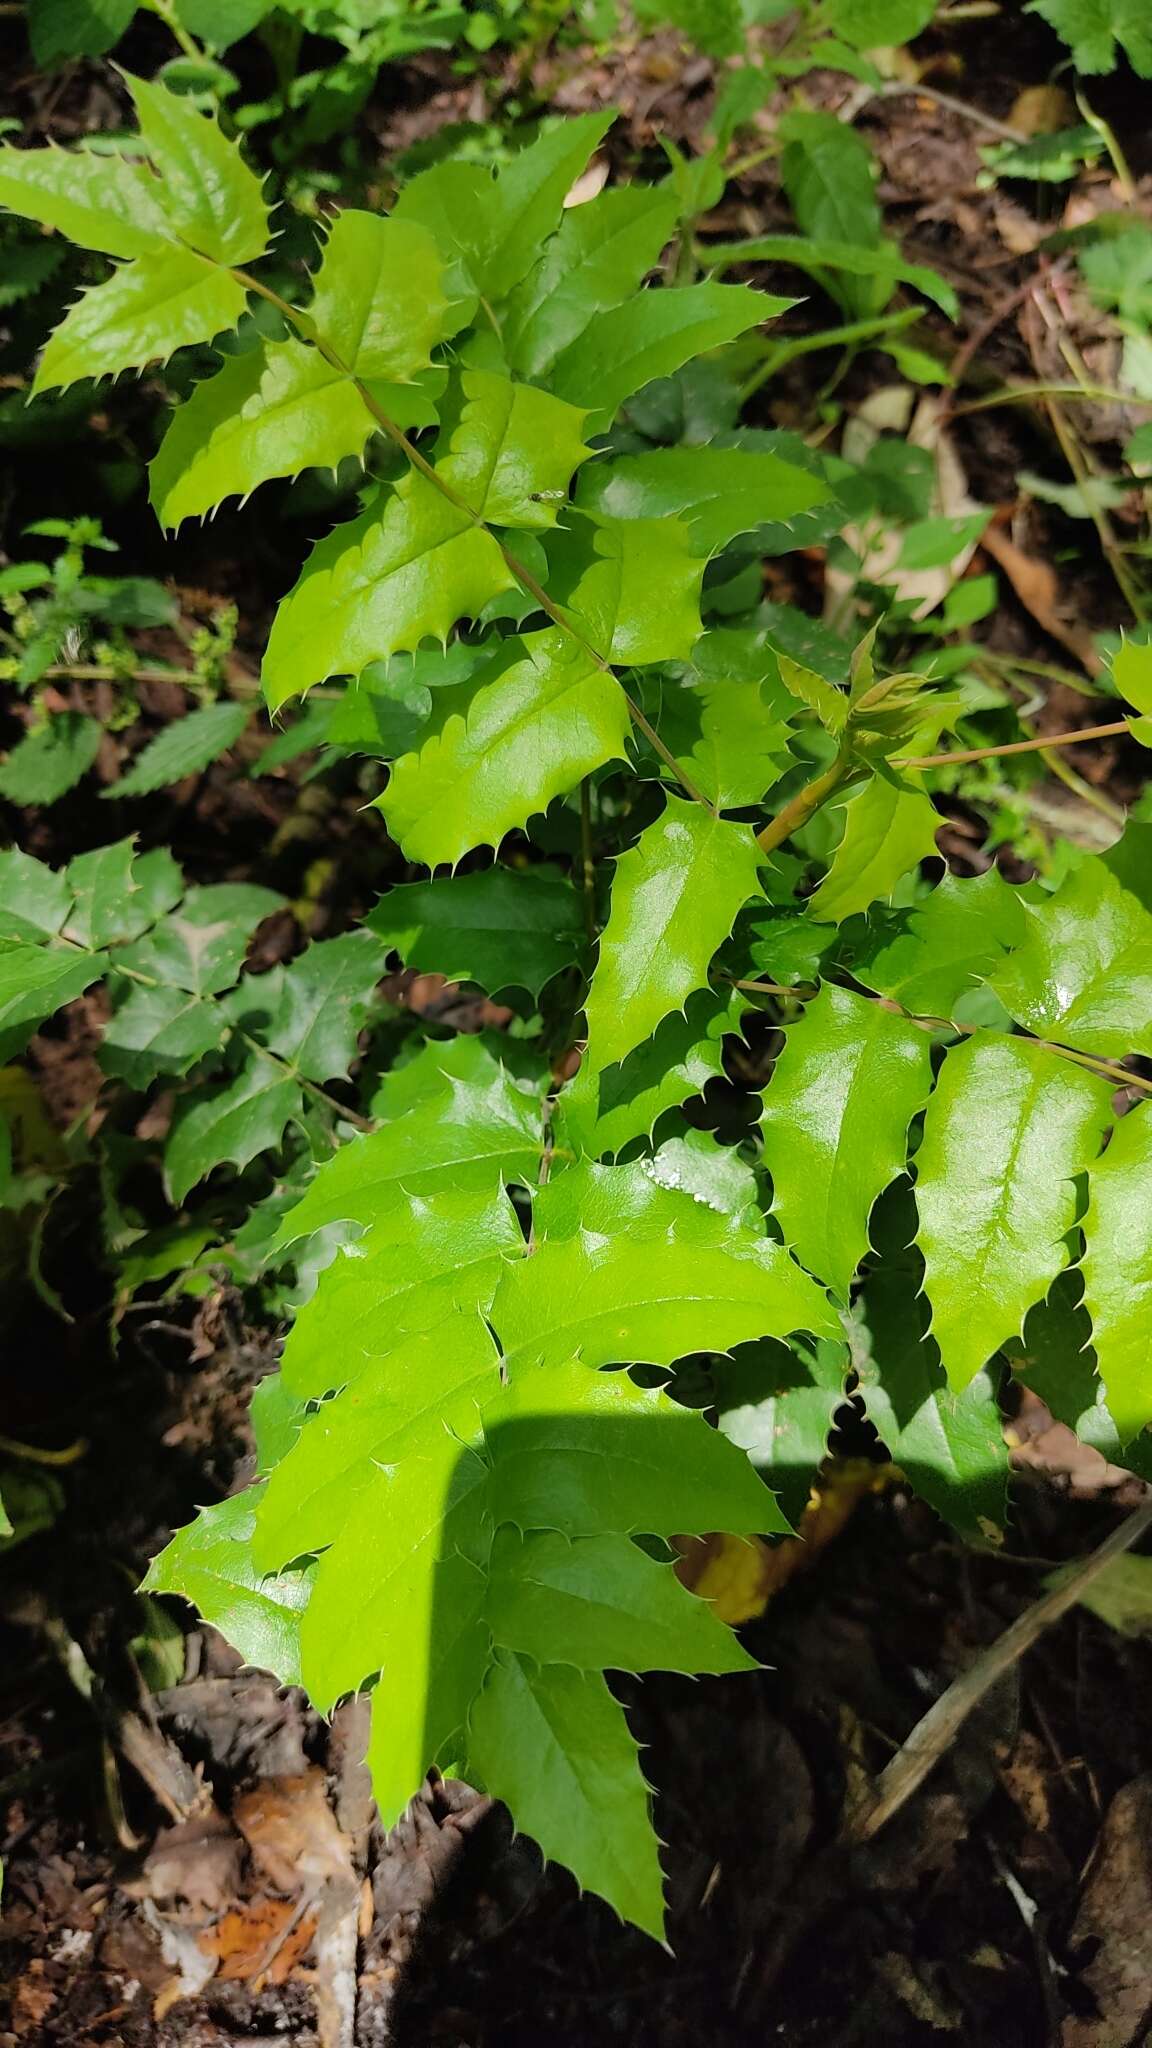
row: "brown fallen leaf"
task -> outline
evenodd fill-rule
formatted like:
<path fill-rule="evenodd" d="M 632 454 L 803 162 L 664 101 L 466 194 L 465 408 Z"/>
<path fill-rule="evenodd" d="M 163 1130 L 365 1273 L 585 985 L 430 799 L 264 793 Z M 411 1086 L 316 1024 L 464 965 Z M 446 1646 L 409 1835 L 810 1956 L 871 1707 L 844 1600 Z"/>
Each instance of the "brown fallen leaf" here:
<path fill-rule="evenodd" d="M 234 1830 L 218 1811 L 214 1809 L 161 1832 L 145 1862 L 142 1875 L 121 1887 L 135 1898 L 165 1903 L 171 1918 L 205 1921 L 232 1903 L 237 1894 L 242 1846 Z"/>
<path fill-rule="evenodd" d="M 249 1982 L 259 1977 L 272 1986 L 284 1983 L 303 1959 L 316 1933 L 316 1914 L 308 1911 L 301 1916 L 291 1900 L 264 1896 L 230 1909 L 216 1925 L 200 1934 L 199 1943 L 205 1954 L 217 1960 L 217 1976 L 221 1981 Z"/>
<path fill-rule="evenodd" d="M 267 1780 L 235 1801 L 232 1818 L 247 1842 L 255 1863 L 275 1889 L 291 1897 L 302 1891 L 311 1895 L 329 1879 L 343 1875 L 351 1868 L 349 1841 L 338 1826 L 327 1797 L 324 1774 L 316 1768 L 301 1775 Z"/>
<path fill-rule="evenodd" d="M 676 1566 L 677 1576 L 689 1589 L 712 1603 L 719 1618 L 733 1626 L 757 1617 L 796 1573 L 807 1569 L 846 1526 L 860 1501 L 871 1493 L 883 1490 L 893 1479 L 893 1468 L 861 1460 L 831 1460 L 822 1472 L 802 1516 L 797 1535 L 775 1544 L 718 1533 L 679 1539 L 681 1554 Z"/>
<path fill-rule="evenodd" d="M 1059 2048 L 1136 2048 L 1147 2041 L 1147 2020 L 1152 1979 L 1152 1868 L 1147 1847 L 1152 1839 L 1152 1773 L 1130 1781 L 1114 1798 L 1105 1817 L 1096 1857 L 1072 1931 L 1072 1945 L 1099 1944 L 1081 1975 L 1098 2009 L 1092 2017 L 1076 2015 L 1064 2020 Z"/>
<path fill-rule="evenodd" d="M 1058 579 L 1050 564 L 1023 551 L 999 528 L 991 526 L 983 534 L 980 546 L 993 556 L 1006 575 L 1019 601 L 1044 631 L 1071 652 L 1090 676 L 1102 673 L 1104 662 L 1094 647 L 1090 632 L 1064 617 L 1060 608 Z"/>

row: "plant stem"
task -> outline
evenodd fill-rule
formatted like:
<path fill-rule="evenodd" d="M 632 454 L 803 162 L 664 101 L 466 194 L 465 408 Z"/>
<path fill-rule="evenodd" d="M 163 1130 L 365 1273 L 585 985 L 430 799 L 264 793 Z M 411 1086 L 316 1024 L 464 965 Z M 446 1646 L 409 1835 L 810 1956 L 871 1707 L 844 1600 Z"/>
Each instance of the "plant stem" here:
<path fill-rule="evenodd" d="M 764 361 L 740 388 L 741 401 L 746 401 L 780 368 L 799 357 L 831 347 L 847 346 L 908 327 L 923 318 L 923 308 L 915 306 L 801 337 L 769 344 Z"/>
<path fill-rule="evenodd" d="M 263 1044 L 241 1028 L 233 1026 L 233 1034 L 253 1052 L 276 1065 L 311 1097 L 362 1132 L 370 1134 L 376 1130 L 375 1122 L 346 1106 L 322 1087 L 304 1076 L 293 1063 Z"/>
<path fill-rule="evenodd" d="M 1028 139 L 1020 130 L 947 93 L 920 83 L 891 82 L 885 84 L 869 95 L 862 104 L 866 105 L 876 100 L 910 96 L 924 99 L 990 132 L 1011 143 L 1018 145 Z"/>
<path fill-rule="evenodd" d="M 756 836 L 758 845 L 764 853 L 771 853 L 796 831 L 800 829 L 854 772 L 856 765 L 848 753 L 841 751 L 827 769 L 797 791 L 781 810 Z"/>
<path fill-rule="evenodd" d="M 1030 1607 L 951 1684 L 917 1724 L 899 1751 L 880 1775 L 875 1801 L 851 1821 L 845 1833 L 858 1840 L 870 1840 L 894 1815 L 940 1761 L 974 1708 L 1045 1630 L 1073 1606 L 1113 1560 L 1130 1550 L 1152 1527 L 1152 1506 L 1150 1502 L 1129 1515 L 1066 1579 Z"/>
<path fill-rule="evenodd" d="M 1026 385 L 1010 386 L 979 399 L 969 400 L 950 408 L 950 416 L 955 417 L 991 408 L 1053 397 L 1072 399 L 1092 399 L 1127 406 L 1133 404 L 1133 396 L 1105 386 L 1059 383 L 1038 383 Z"/>
<path fill-rule="evenodd" d="M 492 531 L 483 517 L 447 483 L 412 440 L 381 407 L 371 392 L 313 326 L 306 314 L 301 314 L 267 286 L 242 269 L 233 269 L 230 274 L 245 287 L 253 290 L 278 309 L 304 339 L 312 343 L 334 370 L 348 378 L 378 426 L 429 484 L 479 530 L 489 534 L 513 577 L 561 631 L 574 641 L 598 669 L 619 683 L 610 661 L 595 648 L 564 613 L 528 568 Z M 715 811 L 628 693 L 623 692 L 630 717 L 680 783 L 687 796 L 711 812 Z"/>
<path fill-rule="evenodd" d="M 930 756 L 893 759 L 890 765 L 897 768 L 922 770 L 961 764 L 999 757 L 1080 744 L 1096 739 L 1124 735 L 1130 732 L 1129 720 L 1121 720 L 1069 732 L 987 747 L 954 751 Z"/>

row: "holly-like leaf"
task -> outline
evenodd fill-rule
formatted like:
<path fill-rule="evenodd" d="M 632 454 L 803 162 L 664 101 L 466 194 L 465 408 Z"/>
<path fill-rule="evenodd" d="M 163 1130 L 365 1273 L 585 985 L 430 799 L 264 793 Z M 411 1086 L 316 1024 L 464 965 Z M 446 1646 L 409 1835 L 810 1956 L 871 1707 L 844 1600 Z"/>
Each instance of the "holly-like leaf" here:
<path fill-rule="evenodd" d="M 577 958 L 583 930 L 580 902 L 572 883 L 552 867 L 512 870 L 495 866 L 464 876 L 401 885 L 385 894 L 367 921 L 370 930 L 398 952 L 403 963 L 419 972 L 441 974 L 449 981 L 473 980 L 490 994 L 520 986 L 536 997 L 547 982 Z"/>
<path fill-rule="evenodd" d="M 1134 1051 L 1152 1053 L 1152 917 L 1099 860 L 1086 860 L 1046 902 L 1025 905 L 1025 939 L 991 978 L 991 985 L 1011 1015 L 1029 1030 L 1091 1052 L 1119 1055 Z"/>
<path fill-rule="evenodd" d="M 674 290 L 645 290 L 624 304 L 595 315 L 581 333 L 556 359 L 549 376 L 556 395 L 591 411 L 593 431 L 607 428 L 626 399 L 655 379 L 669 376 L 697 355 L 716 348 L 787 310 L 794 302 L 744 287 L 703 283 Z"/>
<path fill-rule="evenodd" d="M 930 896 L 909 913 L 906 932 L 884 942 L 866 959 L 852 963 L 856 979 L 892 998 L 911 1014 L 950 1019 L 965 996 L 972 994 L 1024 937 L 1026 918 L 1023 900 L 994 867 L 970 881 L 947 874 Z"/>
<path fill-rule="evenodd" d="M 442 285 L 443 265 L 432 236 L 415 222 L 389 218 L 347 207 L 331 221 L 309 314 L 311 324 L 348 371 L 363 381 L 409 382 L 431 363 L 433 349 L 454 329 Z"/>
<path fill-rule="evenodd" d="M 535 266 L 509 298 L 501 322 L 503 345 L 511 368 L 523 377 L 542 378 L 560 353 L 577 339 L 594 316 L 628 300 L 655 264 L 675 229 L 679 202 L 666 188 L 634 185 L 602 192 L 588 203 L 566 210 L 559 228 Z"/>
<path fill-rule="evenodd" d="M 72 900 L 65 877 L 16 847 L 0 851 L 0 939 L 16 939 L 35 942 L 57 936 L 64 925 Z"/>
<path fill-rule="evenodd" d="M 32 384 L 33 395 L 65 388 L 82 379 L 108 376 L 169 358 L 178 348 L 211 341 L 217 334 L 235 327 L 246 306 L 246 290 L 225 270 L 211 267 L 192 251 L 173 247 L 144 256 L 117 269 L 110 279 L 84 292 L 49 338 Z"/>
<path fill-rule="evenodd" d="M 51 145 L 28 150 L 7 143 L 0 147 L 0 205 L 61 232 L 79 246 L 114 257 L 129 258 L 152 254 L 172 240 L 158 183 L 125 157 L 103 155 L 85 146 L 69 152 Z"/>
<path fill-rule="evenodd" d="M 790 1028 L 766 1093 L 763 1112 L 764 1161 L 773 1179 L 774 1211 L 787 1241 L 806 1265 L 831 1284 L 844 1299 L 867 1242 L 868 1220 L 874 1201 L 904 1168 L 910 1119 L 924 1106 L 932 1087 L 931 1042 L 924 1031 L 862 997 L 827 983 Z"/>
<path fill-rule="evenodd" d="M 89 770 L 99 750 L 103 730 L 98 720 L 75 711 L 53 714 L 18 743 L 0 765 L 0 795 L 21 806 L 52 804 L 74 787 Z"/>
<path fill-rule="evenodd" d="M 165 1174 L 174 1203 L 181 1204 L 191 1188 L 226 1161 L 241 1169 L 260 1153 L 278 1147 L 288 1121 L 300 1112 L 301 1098 L 300 1084 L 273 1061 L 255 1056 L 224 1086 L 178 1104 L 164 1154 Z"/>
<path fill-rule="evenodd" d="M 285 971 L 280 999 L 266 1034 L 266 1043 L 299 1074 L 318 1083 L 345 1075 L 356 1053 L 358 1036 L 367 1021 L 375 989 L 385 970 L 386 950 L 369 931 L 353 931 L 331 940 L 315 942 Z"/>
<path fill-rule="evenodd" d="M 567 607 L 579 629 L 601 654 L 615 662 L 636 665 L 688 658 L 701 630 L 699 606 L 704 564 L 693 553 L 687 528 L 677 520 L 619 520 L 598 517 L 589 534 L 591 546 Z"/>
<path fill-rule="evenodd" d="M 119 1000 L 105 1028 L 98 1056 L 103 1070 L 138 1088 L 147 1087 L 158 1074 L 184 1075 L 196 1061 L 222 1044 L 226 1021 L 217 1006 L 179 988 L 146 986 L 131 982 L 119 983 Z"/>
<path fill-rule="evenodd" d="M 0 1028 L 6 1055 L 19 1047 L 40 1023 L 78 996 L 102 974 L 105 963 L 100 955 L 66 948 L 49 948 L 5 940 L 0 941 Z"/>
<path fill-rule="evenodd" d="M 138 938 L 179 901 L 183 885 L 178 868 L 163 848 L 138 859 L 134 839 L 130 837 L 74 858 L 64 874 L 74 902 L 64 927 L 64 936 L 82 946 L 97 948 Z"/>
<path fill-rule="evenodd" d="M 639 1362 L 667 1366 L 696 1349 L 718 1351 L 768 1335 L 782 1336 L 797 1328 L 828 1335 L 838 1327 L 826 1297 L 762 1229 L 741 1217 L 723 1216 L 631 1167 L 569 1169 L 536 1204 L 534 1254 L 507 1270 L 490 1311 L 513 1375 L 529 1366 L 556 1365 L 575 1356 L 587 1367 Z"/>
<path fill-rule="evenodd" d="M 924 1295 L 924 1262 L 913 1241 L 917 1216 L 906 1181 L 889 1190 L 874 1211 L 872 1236 L 879 1256 L 869 1270 L 853 1321 L 852 1359 L 861 1400 L 880 1437 L 917 1492 L 950 1524 L 976 1540 L 1005 1525 L 1009 1463 L 993 1371 L 981 1370 L 960 1390 L 949 1385 L 934 1338 L 928 1332 L 929 1315 Z"/>
<path fill-rule="evenodd" d="M 177 782 L 189 775 L 199 773 L 234 745 L 249 722 L 252 713 L 248 704 L 223 701 L 206 705 L 171 722 L 146 745 L 121 780 L 102 793 L 106 797 L 130 797 L 142 795 Z"/>
<path fill-rule="evenodd" d="M 758 1668 L 727 1627 L 717 1620 L 707 1602 L 682 1587 L 671 1565 L 656 1562 L 624 1536 L 591 1536 L 573 1541 L 552 1531 L 527 1533 L 507 1527 L 497 1533 L 493 1561 L 493 1589 L 487 1610 L 497 1646 L 526 1654 L 539 1663 L 569 1664 L 579 1670 L 632 1669 L 719 1673 Z"/>
<path fill-rule="evenodd" d="M 1113 658 L 1112 675 L 1117 690 L 1124 699 L 1143 713 L 1152 713 L 1152 645 L 1124 640 Z"/>
<path fill-rule="evenodd" d="M 242 1493 L 200 1510 L 195 1520 L 179 1531 L 149 1569 L 143 1589 L 155 1593 L 178 1594 L 193 1602 L 203 1617 L 217 1627 L 248 1665 L 270 1672 L 284 1686 L 300 1684 L 299 1622 L 309 1600 L 315 1567 L 309 1566 L 271 1576 L 257 1572 L 252 1559 L 251 1538 L 256 1521 L 252 1494 Z"/>
<path fill-rule="evenodd" d="M 225 883 L 190 889 L 176 913 L 122 956 L 124 965 L 158 983 L 200 996 L 216 995 L 236 983 L 253 934 L 262 920 L 282 907 L 284 899 L 272 891 L 253 884 Z"/>
<path fill-rule="evenodd" d="M 409 858 L 431 866 L 455 862 L 472 846 L 497 846 L 505 835 L 609 759 L 624 757 L 628 725 L 627 703 L 621 685 L 558 628 L 507 641 L 483 671 L 464 711 L 450 703 L 419 751 L 399 759 L 379 803 L 391 832 Z"/>
<path fill-rule="evenodd" d="M 731 1442 L 742 1449 L 779 1498 L 784 1512 L 798 1521 L 811 1495 L 812 1477 L 824 1459 L 834 1418 L 845 1397 L 845 1383 L 851 1364 L 847 1343 L 840 1334 L 811 1339 L 795 1335 L 787 1345 L 775 1340 L 740 1347 L 733 1356 L 715 1360 L 711 1376 L 719 1429 Z"/>
<path fill-rule="evenodd" d="M 162 208 L 170 224 L 171 240 L 180 240 L 221 265 L 245 264 L 264 254 L 268 239 L 268 214 L 259 177 L 245 163 L 235 142 L 225 137 L 215 117 L 202 112 L 161 85 L 125 75 L 137 109 L 141 139 L 157 172 Z"/>
<path fill-rule="evenodd" d="M 619 1913 L 661 1940 L 663 1935 L 663 1895 L 658 1849 L 649 1818 L 646 1787 L 638 1769 L 638 1747 L 602 1676 L 506 1654 L 494 1661 L 471 1717 L 467 1750 L 477 1778 L 495 1796 L 509 1803 L 546 1854 L 571 1866 L 582 1886 L 607 1899 Z"/>
<path fill-rule="evenodd" d="M 826 876 L 807 903 L 807 915 L 816 921 L 839 923 L 878 900 L 886 900 L 902 877 L 935 851 L 935 836 L 941 821 L 927 796 L 919 789 L 899 786 L 876 774 L 847 802 L 844 833 Z"/>
<path fill-rule="evenodd" d="M 1092 1335 L 1109 1408 L 1122 1442 L 1128 1442 L 1152 1420 L 1152 1365 L 1149 1358 L 1148 1315 L 1152 1294 L 1152 1118 L 1144 1105 L 1119 1118 L 1106 1150 L 1089 1171 L 1089 1205 L 1084 1221 L 1086 1247 L 1083 1259 L 1084 1298 L 1092 1320 Z"/>
<path fill-rule="evenodd" d="M 335 1221 L 372 1225 L 412 1196 L 429 1195 L 450 1187 L 462 1192 L 489 1191 L 505 1180 L 534 1184 L 543 1143 L 539 1104 L 516 1087 L 478 1044 L 467 1077 L 446 1074 L 442 1090 L 424 1094 L 380 1131 L 351 1141 L 321 1168 L 304 1197 L 282 1225 L 276 1241 L 278 1248 Z"/>
<path fill-rule="evenodd" d="M 982 1031 L 948 1053 L 928 1107 L 917 1165 L 916 1199 L 934 1334 L 952 1388 L 962 1391 L 1002 1344 L 1019 1333 L 1027 1310 L 1042 1297 L 1066 1261 L 1065 1237 L 1077 1215 L 1074 1177 L 1088 1168 L 1098 1152 L 1109 1113 L 1108 1084 L 1029 1041 Z"/>
<path fill-rule="evenodd" d="M 706 557 L 770 520 L 787 520 L 833 497 L 832 487 L 819 476 L 770 454 L 735 448 L 691 448 L 658 449 L 641 455 L 625 456 L 588 470 L 582 478 L 577 500 L 595 510 L 623 519 L 676 517 L 687 523 L 695 550 Z"/>
<path fill-rule="evenodd" d="M 669 796 L 664 814 L 617 863 L 610 917 L 601 939 L 599 958 L 587 1004 L 589 1060 L 596 1071 L 623 1061 L 672 1011 L 682 1010 L 691 992 L 706 985 L 709 962 L 730 931 L 741 905 L 757 892 L 758 847 L 749 829 L 714 817 L 698 805 Z"/>
<path fill-rule="evenodd" d="M 698 679 L 689 671 L 678 690 L 664 688 L 659 729 L 696 786 L 717 808 L 738 808 L 758 802 L 789 765 L 789 727 L 772 693 L 756 680 Z"/>
<path fill-rule="evenodd" d="M 566 1130 L 585 1151 L 597 1156 L 616 1154 L 635 1139 L 648 1136 L 662 1113 L 703 1092 L 709 1081 L 723 1074 L 723 1042 L 726 1035 L 738 1035 L 746 1006 L 743 997 L 720 995 L 709 989 L 693 993 L 681 1011 L 671 1013 L 657 1027 L 653 1035 L 618 1064 L 597 1070 L 585 1065 L 557 1102 Z"/>
<path fill-rule="evenodd" d="M 616 115 L 609 110 L 561 120 L 499 170 L 495 177 L 481 166 L 448 161 L 418 175 L 402 190 L 393 214 L 397 220 L 416 221 L 428 230 L 450 268 L 448 290 L 456 297 L 477 293 L 494 302 L 506 296 L 525 276 L 559 220 L 565 196 Z"/>

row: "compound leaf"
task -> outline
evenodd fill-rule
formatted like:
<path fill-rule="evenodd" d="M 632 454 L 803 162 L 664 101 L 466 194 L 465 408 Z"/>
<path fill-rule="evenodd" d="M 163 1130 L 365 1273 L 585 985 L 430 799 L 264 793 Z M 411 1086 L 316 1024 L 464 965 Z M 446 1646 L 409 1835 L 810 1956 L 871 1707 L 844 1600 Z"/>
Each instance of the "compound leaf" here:
<path fill-rule="evenodd" d="M 597 1156 L 618 1153 L 635 1139 L 649 1135 L 661 1114 L 703 1091 L 710 1080 L 723 1074 L 723 1042 L 726 1035 L 738 1035 L 746 1006 L 742 997 L 720 995 L 707 988 L 690 995 L 683 1010 L 669 1014 L 657 1027 L 653 1035 L 618 1064 L 596 1070 L 586 1064 L 557 1101 L 566 1131 L 583 1150 Z"/>
<path fill-rule="evenodd" d="M 385 970 L 386 950 L 370 932 L 361 930 L 312 944 L 285 972 L 280 1000 L 266 1035 L 266 1044 L 305 1078 L 321 1083 L 345 1074 L 356 1052 L 358 1035 L 366 1023 L 375 989 Z"/>
<path fill-rule="evenodd" d="M 179 870 L 163 848 L 137 859 L 134 839 L 129 837 L 73 859 L 64 874 L 74 902 L 64 928 L 64 936 L 76 944 L 96 948 L 136 939 L 179 901 L 183 886 Z"/>
<path fill-rule="evenodd" d="M 176 913 L 122 956 L 124 965 L 165 985 L 201 996 L 217 994 L 236 983 L 253 934 L 261 921 L 282 907 L 284 899 L 272 891 L 253 884 L 225 883 L 190 889 Z"/>
<path fill-rule="evenodd" d="M 658 449 L 641 455 L 625 456 L 590 469 L 581 480 L 577 499 L 594 510 L 623 519 L 676 517 L 687 523 L 695 552 L 707 557 L 767 521 L 787 520 L 833 497 L 832 487 L 818 475 L 771 454 L 735 448 L 695 447 Z"/>
<path fill-rule="evenodd" d="M 300 1621 L 309 1601 L 315 1568 L 310 1566 L 269 1577 L 255 1569 L 250 1546 L 256 1518 L 252 1493 L 240 1493 L 199 1511 L 195 1520 L 177 1533 L 151 1566 L 144 1581 L 144 1591 L 184 1596 L 238 1650 L 246 1663 L 272 1673 L 280 1685 L 300 1685 Z"/>
<path fill-rule="evenodd" d="M 772 1177 L 775 1213 L 786 1239 L 804 1263 L 845 1297 L 867 1242 L 868 1220 L 874 1201 L 904 1167 L 909 1123 L 926 1102 L 932 1086 L 931 1042 L 924 1031 L 862 997 L 827 984 L 788 1032 L 765 1097 L 762 1121 L 764 1160 Z"/>
<path fill-rule="evenodd" d="M 118 992 L 120 999 L 105 1027 L 98 1057 L 103 1070 L 138 1088 L 146 1087 L 159 1073 L 182 1075 L 199 1059 L 222 1043 L 226 1023 L 217 1006 L 181 989 L 120 982 Z"/>
<path fill-rule="evenodd" d="M 341 210 L 330 225 L 308 318 L 348 371 L 364 381 L 408 382 L 431 363 L 432 351 L 454 327 L 442 286 L 443 265 L 432 236 L 416 223 L 348 208 Z"/>
<path fill-rule="evenodd" d="M 682 1009 L 691 993 L 706 984 L 710 959 L 729 934 L 741 905 L 757 892 L 758 847 L 748 828 L 716 818 L 699 806 L 670 796 L 663 814 L 617 862 L 611 908 L 587 1005 L 589 1060 L 596 1071 L 621 1062 L 672 1011 Z"/>
<path fill-rule="evenodd" d="M 578 338 L 560 354 L 551 369 L 551 386 L 558 396 L 591 411 L 595 431 L 608 426 L 625 400 L 653 380 L 671 375 L 694 357 L 718 347 L 788 309 L 794 302 L 745 287 L 703 283 L 672 290 L 646 289 L 626 303 L 593 316 Z"/>
<path fill-rule="evenodd" d="M 264 253 L 268 240 L 268 209 L 263 198 L 260 178 L 246 165 L 235 142 L 225 137 L 214 115 L 204 113 L 158 84 L 124 74 L 137 108 L 141 139 L 155 167 L 161 206 L 170 223 L 170 235 L 222 265 L 250 263 Z"/>
<path fill-rule="evenodd" d="M 1022 899 L 994 867 L 970 881 L 948 874 L 930 896 L 910 912 L 906 931 L 882 944 L 871 956 L 852 965 L 855 978 L 895 1000 L 911 1014 L 951 1019 L 963 998 L 975 991 L 1025 935 L 1026 915 Z"/>
<path fill-rule="evenodd" d="M 917 1164 L 918 1241 L 925 1260 L 933 1331 L 952 1388 L 962 1391 L 1001 1345 L 1019 1334 L 1027 1310 L 1042 1297 L 1067 1260 L 1064 1239 L 1076 1216 L 1075 1176 L 1088 1168 L 1098 1152 L 1109 1111 L 1108 1085 L 1028 1040 L 982 1031 L 948 1053 L 928 1107 Z"/>
<path fill-rule="evenodd" d="M 638 185 L 602 192 L 588 203 L 566 210 L 558 230 L 534 268 L 510 296 L 501 322 L 503 345 L 511 368 L 524 377 L 542 378 L 560 353 L 576 340 L 593 316 L 625 302 L 637 290 L 675 231 L 679 202 L 665 187 L 646 188 Z"/>

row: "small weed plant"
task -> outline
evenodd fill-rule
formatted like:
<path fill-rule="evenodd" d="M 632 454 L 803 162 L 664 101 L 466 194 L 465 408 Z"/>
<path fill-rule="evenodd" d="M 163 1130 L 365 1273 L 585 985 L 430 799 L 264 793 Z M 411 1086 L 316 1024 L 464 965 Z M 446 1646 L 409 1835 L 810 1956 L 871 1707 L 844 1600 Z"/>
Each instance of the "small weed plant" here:
<path fill-rule="evenodd" d="M 404 186 L 390 215 L 343 210 L 291 302 L 264 280 L 270 226 L 260 181 L 214 119 L 157 85 L 132 81 L 140 134 L 115 157 L 5 147 L 0 201 L 117 264 L 72 307 L 42 353 L 38 393 L 138 369 L 215 340 L 220 364 L 175 411 L 152 467 L 152 503 L 169 530 L 305 468 L 363 464 L 358 511 L 319 539 L 271 627 L 262 684 L 274 714 L 333 684 L 344 739 L 367 726 L 391 766 L 377 808 L 411 867 L 365 922 L 263 976 L 244 972 L 249 935 L 279 899 L 248 884 L 187 888 L 171 857 L 122 839 L 54 871 L 17 850 L 0 855 L 0 1032 L 9 1058 L 47 1016 L 98 982 L 109 992 L 104 1068 L 125 1089 L 176 1091 L 164 1167 L 175 1221 L 160 1234 L 125 1229 L 126 1287 L 196 1264 L 232 1200 L 228 1257 L 250 1275 L 293 1258 L 303 1283 L 279 1373 L 256 1396 L 259 1479 L 179 1531 L 147 1583 L 188 1597 L 253 1662 L 306 1687 L 319 1709 L 370 1686 L 372 1780 L 389 1825 L 433 1764 L 487 1788 L 577 1881 L 656 1936 L 663 1926 L 661 1865 L 636 1743 L 607 1673 L 741 1671 L 753 1660 L 674 1570 L 672 1546 L 703 1532 L 783 1533 L 802 1502 L 849 1383 L 908 1480 L 964 1533 L 994 1539 L 1008 1492 L 999 1394 L 1011 1365 L 1099 1447 L 1152 1474 L 1147 1320 L 1152 1280 L 1152 1087 L 1130 1058 L 1152 1058 L 1152 889 L 1142 822 L 1104 857 L 1070 851 L 1059 876 L 1014 888 L 996 873 L 934 880 L 937 815 L 922 780 L 964 704 L 944 682 L 878 670 L 870 637 L 848 659 L 815 625 L 761 601 L 760 561 L 844 523 L 833 480 L 799 442 L 708 413 L 717 355 L 789 305 L 746 284 L 659 281 L 687 208 L 682 178 L 562 204 L 609 125 L 603 114 L 560 121 L 500 172 L 445 160 Z M 511 997 L 513 1029 L 484 1037 L 402 1039 L 392 1064 L 360 1056 L 378 981 L 394 959 Z M 756 1126 L 718 1136 L 717 1081 L 759 1047 Z M 1137 734 L 1152 705 L 1152 653 L 1128 644 L 1113 670 Z M 885 252 L 843 270 L 846 304 L 883 306 L 893 280 Z M 271 1159 L 275 1187 L 243 1214 L 245 1173 Z"/>

